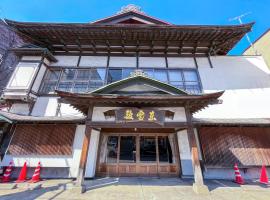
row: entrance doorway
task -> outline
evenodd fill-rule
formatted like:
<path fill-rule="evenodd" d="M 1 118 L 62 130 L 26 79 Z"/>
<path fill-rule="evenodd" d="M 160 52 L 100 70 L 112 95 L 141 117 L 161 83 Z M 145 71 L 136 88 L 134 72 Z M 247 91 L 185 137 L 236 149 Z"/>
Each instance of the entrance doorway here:
<path fill-rule="evenodd" d="M 180 167 L 179 162 L 179 156 L 177 142 L 175 133 L 102 133 L 99 148 L 99 158 L 97 164 L 97 175 L 100 176 L 179 176 Z"/>

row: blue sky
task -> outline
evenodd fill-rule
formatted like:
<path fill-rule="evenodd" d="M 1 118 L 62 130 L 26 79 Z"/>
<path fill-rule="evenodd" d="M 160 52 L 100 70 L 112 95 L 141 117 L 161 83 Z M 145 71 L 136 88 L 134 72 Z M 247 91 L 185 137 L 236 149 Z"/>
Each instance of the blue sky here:
<path fill-rule="evenodd" d="M 170 22 L 176 24 L 235 24 L 239 22 L 235 21 L 229 21 L 229 19 L 247 12 L 251 12 L 252 13 L 243 18 L 244 23 L 255 21 L 256 23 L 252 31 L 249 35 L 252 41 L 256 39 L 270 27 L 270 0 L 228 0 L 224 1 L 218 0 L 138 0 L 68 0 L 0 0 L 0 17 L 20 21 L 60 22 L 87 22 L 92 21 L 109 16 L 116 13 L 123 6 L 131 3 L 141 6 L 144 12 L 150 15 Z M 242 52 L 248 45 L 246 38 L 243 38 L 241 42 L 229 53 L 232 54 L 241 54 Z"/>

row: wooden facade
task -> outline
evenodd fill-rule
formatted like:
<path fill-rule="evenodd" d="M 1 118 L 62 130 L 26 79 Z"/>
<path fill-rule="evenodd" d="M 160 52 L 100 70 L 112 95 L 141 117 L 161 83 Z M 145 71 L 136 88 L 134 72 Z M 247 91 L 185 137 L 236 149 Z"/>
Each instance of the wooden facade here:
<path fill-rule="evenodd" d="M 256 127 L 201 127 L 199 130 L 200 139 L 203 153 L 204 163 L 206 167 L 215 167 L 219 168 L 226 167 L 231 168 L 236 162 L 241 168 L 259 167 L 264 164 L 265 165 L 270 166 L 270 128 Z"/>
<path fill-rule="evenodd" d="M 59 125 L 53 125 L 31 124 L 27 125 L 23 124 L 17 124 L 12 137 L 11 143 L 8 149 L 8 154 L 15 155 L 15 156 L 22 155 L 72 155 L 72 148 L 75 132 L 76 126 L 72 124 L 72 125 L 63 124 Z"/>

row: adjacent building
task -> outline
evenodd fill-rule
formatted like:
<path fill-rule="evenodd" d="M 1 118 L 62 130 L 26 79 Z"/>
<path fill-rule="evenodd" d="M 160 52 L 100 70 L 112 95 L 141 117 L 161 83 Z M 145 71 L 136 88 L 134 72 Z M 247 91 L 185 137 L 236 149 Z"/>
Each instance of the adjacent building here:
<path fill-rule="evenodd" d="M 264 59 L 269 68 L 270 68 L 270 29 L 269 29 L 263 33 L 258 39 L 243 52 L 243 55 L 261 55 Z"/>
<path fill-rule="evenodd" d="M 9 105 L 9 109 L 0 112 L 1 117 L 10 128 L 6 139 L 5 154 L 1 163 L 4 167 L 12 160 L 17 170 L 26 162 L 33 169 L 41 160 L 42 169 L 41 176 L 49 178 L 76 178 L 82 185 L 84 178 L 111 176 L 145 176 L 194 177 L 194 188 L 208 189 L 204 185 L 204 178 L 233 178 L 233 165 L 237 162 L 245 178 L 257 178 L 262 164 L 270 166 L 270 110 L 269 106 L 270 96 L 270 72 L 262 56 L 228 56 L 227 54 L 244 35 L 251 30 L 253 24 L 233 25 L 175 25 L 147 15 L 134 5 L 128 5 L 115 15 L 90 23 L 49 23 L 6 21 L 9 26 L 33 39 L 31 44 L 10 49 L 19 56 L 20 60 L 9 81 L 2 97 Z"/>

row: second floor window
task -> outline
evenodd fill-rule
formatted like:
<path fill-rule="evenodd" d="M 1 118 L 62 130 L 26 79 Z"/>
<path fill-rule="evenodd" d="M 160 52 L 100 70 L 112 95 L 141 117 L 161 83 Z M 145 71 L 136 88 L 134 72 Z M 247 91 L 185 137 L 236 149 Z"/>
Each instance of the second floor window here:
<path fill-rule="evenodd" d="M 104 85 L 105 81 L 105 75 L 106 73 L 105 68 L 93 68 L 89 69 L 72 69 L 52 70 L 48 70 L 44 79 L 42 87 L 40 92 L 44 94 L 54 93 L 55 90 L 58 90 L 70 92 L 82 93 L 86 92 L 91 91 Z"/>
<path fill-rule="evenodd" d="M 42 87 L 40 92 L 44 94 L 54 93 L 55 90 L 67 91 L 68 92 L 83 93 L 92 91 L 104 85 L 129 77 L 131 73 L 136 69 L 134 68 L 90 68 L 84 69 L 65 68 L 61 69 L 54 69 L 48 70 L 44 79 Z M 166 69 L 150 68 L 142 69 L 149 77 L 160 81 L 166 83 L 170 84 L 180 89 L 196 94 L 201 92 L 200 81 L 196 70 L 192 69 Z"/>

